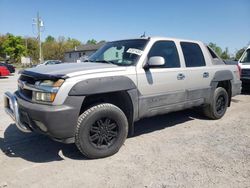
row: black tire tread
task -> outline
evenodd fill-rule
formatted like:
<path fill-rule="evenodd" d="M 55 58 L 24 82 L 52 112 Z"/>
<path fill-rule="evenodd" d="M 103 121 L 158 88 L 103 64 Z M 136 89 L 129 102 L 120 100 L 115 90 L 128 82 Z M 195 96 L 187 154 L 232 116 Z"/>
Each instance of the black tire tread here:
<path fill-rule="evenodd" d="M 93 113 L 98 110 L 102 108 L 107 109 L 111 108 L 115 108 L 122 112 L 123 116 L 124 114 L 125 119 L 126 117 L 122 110 L 116 106 L 112 104 L 108 103 L 101 103 L 103 104 L 98 104 L 94 106 L 91 107 L 81 114 L 78 119 L 76 127 L 75 139 L 75 143 L 77 147 L 83 155 L 84 155 L 89 158 L 96 158 L 92 156 L 89 153 L 83 149 L 80 144 L 79 134 L 81 125 L 81 122 L 92 113 Z"/>
<path fill-rule="evenodd" d="M 215 114 L 213 108 L 213 107 L 215 100 L 215 96 L 213 96 L 212 100 L 212 104 L 207 105 L 204 107 L 203 108 L 203 114 L 207 117 L 214 120 L 220 119 L 221 117 L 218 118 Z M 218 87 L 214 92 L 215 95 L 216 91 L 221 90 L 225 90 L 223 91 L 227 93 L 227 91 L 223 88 L 221 87 Z"/>

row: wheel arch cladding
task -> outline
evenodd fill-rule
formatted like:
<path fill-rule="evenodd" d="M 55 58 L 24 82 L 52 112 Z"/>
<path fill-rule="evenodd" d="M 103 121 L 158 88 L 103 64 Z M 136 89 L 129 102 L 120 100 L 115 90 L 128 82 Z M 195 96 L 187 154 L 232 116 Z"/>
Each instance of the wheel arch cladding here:
<path fill-rule="evenodd" d="M 220 70 L 222 71 L 217 71 L 215 74 L 213 80 L 212 78 L 212 82 L 216 82 L 228 80 L 233 80 L 233 75 L 231 71 L 227 70 Z"/>
<path fill-rule="evenodd" d="M 211 82 L 212 90 L 213 88 L 212 92 L 213 90 L 214 92 L 217 87 L 221 87 L 223 88 L 227 91 L 229 98 L 229 102 L 228 106 L 230 106 L 231 102 L 231 82 L 233 79 L 233 75 L 231 71 L 227 70 L 220 70 L 222 71 L 217 71 L 214 76 L 214 77 Z"/>
<path fill-rule="evenodd" d="M 131 101 L 131 106 L 132 110 L 129 110 L 132 116 L 128 117 L 126 111 L 125 113 L 128 119 L 129 123 L 129 135 L 133 135 L 134 127 L 134 121 L 138 119 L 138 91 L 136 86 L 133 81 L 129 78 L 124 76 L 114 76 L 116 77 L 111 77 L 95 78 L 89 79 L 76 83 L 72 88 L 69 93 L 69 95 L 78 96 L 87 96 L 87 98 L 93 96 L 100 95 L 105 98 L 106 95 L 113 94 L 118 94 L 117 91 L 121 94 L 120 92 L 126 91 L 127 97 L 129 97 L 130 103 Z M 124 109 L 122 108 L 118 105 L 123 111 Z M 119 101 L 122 102 L 126 102 L 124 101 Z M 84 101 L 83 104 L 81 105 L 84 105 Z"/>
<path fill-rule="evenodd" d="M 92 78 L 90 79 L 84 80 L 77 83 L 72 87 L 69 93 L 70 96 L 79 96 L 95 94 L 106 93 L 111 92 L 129 90 L 137 88 L 133 81 L 129 78 L 124 76 L 113 76 L 111 77 Z"/>

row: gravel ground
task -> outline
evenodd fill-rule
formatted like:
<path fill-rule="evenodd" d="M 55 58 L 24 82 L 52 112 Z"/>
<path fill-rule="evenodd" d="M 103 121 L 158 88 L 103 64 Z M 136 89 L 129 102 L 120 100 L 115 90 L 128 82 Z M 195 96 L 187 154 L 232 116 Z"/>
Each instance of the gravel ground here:
<path fill-rule="evenodd" d="M 74 144 L 67 145 L 55 142 L 44 136 L 32 133 L 26 134 L 19 131 L 13 122 L 4 112 L 2 96 L 5 90 L 14 91 L 16 88 L 16 82 L 17 76 L 15 75 L 5 79 L 0 79 L 0 188 L 5 187 L 91 187 L 95 188 L 112 187 L 145 187 L 149 188 L 184 187 L 250 187 L 250 94 L 243 94 L 234 98 L 231 106 L 224 117 L 220 120 L 215 121 L 207 119 L 191 110 L 188 110 L 155 117 L 142 120 L 136 123 L 135 132 L 135 136 L 126 140 L 125 144 L 116 155 L 107 158 L 96 160 L 87 160 L 81 155 Z"/>

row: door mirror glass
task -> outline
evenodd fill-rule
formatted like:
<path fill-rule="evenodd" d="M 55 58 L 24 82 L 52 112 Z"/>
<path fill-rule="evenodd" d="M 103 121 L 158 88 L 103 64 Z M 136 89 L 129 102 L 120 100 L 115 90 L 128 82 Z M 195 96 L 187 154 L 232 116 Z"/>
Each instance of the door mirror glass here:
<path fill-rule="evenodd" d="M 165 64 L 165 59 L 163 57 L 159 56 L 152 56 L 154 57 L 150 57 L 148 61 L 148 65 L 149 67 L 162 66 Z"/>

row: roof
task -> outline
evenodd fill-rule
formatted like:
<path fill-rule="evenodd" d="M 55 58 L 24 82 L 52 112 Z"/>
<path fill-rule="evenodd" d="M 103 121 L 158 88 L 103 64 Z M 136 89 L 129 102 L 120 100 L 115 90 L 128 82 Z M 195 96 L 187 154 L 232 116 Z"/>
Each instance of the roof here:
<path fill-rule="evenodd" d="M 168 37 L 152 36 L 147 36 L 145 37 L 130 38 L 118 40 L 114 40 L 116 41 L 131 40 L 147 39 L 148 39 L 155 41 L 160 40 L 164 40 L 179 41 L 192 42 L 196 43 L 200 43 L 202 41 L 194 40 L 185 39 L 177 38 Z"/>
<path fill-rule="evenodd" d="M 149 39 L 154 41 L 161 40 L 166 40 L 179 41 L 190 42 L 197 43 L 201 43 L 201 41 L 191 40 L 175 38 L 165 37 L 151 36 L 153 37 L 142 37 L 126 39 L 116 40 L 115 41 L 132 40 L 145 39 Z M 73 49 L 69 51 L 65 52 L 67 53 L 74 52 L 89 51 L 93 51 L 99 49 L 103 44 L 104 46 L 105 42 L 101 42 L 97 44 L 88 44 L 79 46 L 75 49 Z"/>
<path fill-rule="evenodd" d="M 179 38 L 166 37 L 162 37 L 154 36 L 155 37 L 150 37 L 150 39 L 157 40 L 165 40 L 178 41 L 195 43 L 203 43 L 203 42 L 196 40 L 185 39 Z"/>
<path fill-rule="evenodd" d="M 96 44 L 91 44 L 81 45 L 77 47 L 74 49 L 67 51 L 65 52 L 68 53 L 73 52 L 88 51 L 94 51 L 98 49 L 106 43 L 104 42 L 100 42 Z"/>

